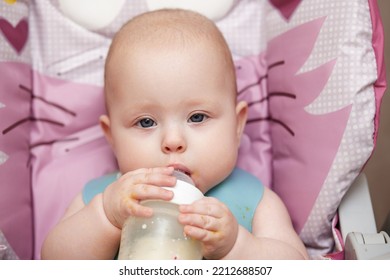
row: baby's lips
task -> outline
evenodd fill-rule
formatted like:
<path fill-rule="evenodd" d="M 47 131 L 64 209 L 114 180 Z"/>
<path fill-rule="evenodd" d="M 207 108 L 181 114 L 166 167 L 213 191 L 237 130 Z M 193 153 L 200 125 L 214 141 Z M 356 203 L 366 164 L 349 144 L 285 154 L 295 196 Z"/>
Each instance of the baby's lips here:
<path fill-rule="evenodd" d="M 188 168 L 184 165 L 176 163 L 177 164 L 170 164 L 169 167 L 173 167 L 174 169 L 174 171 L 180 172 L 190 177 L 191 177 L 191 172 L 189 168 Z M 174 176 L 178 176 L 180 175 L 176 175 Z"/>

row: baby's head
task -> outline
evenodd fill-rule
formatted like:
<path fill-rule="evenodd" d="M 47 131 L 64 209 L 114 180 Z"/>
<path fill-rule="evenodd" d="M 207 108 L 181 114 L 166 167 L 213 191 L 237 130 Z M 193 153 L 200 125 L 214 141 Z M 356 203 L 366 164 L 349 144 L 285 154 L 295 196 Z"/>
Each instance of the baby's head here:
<path fill-rule="evenodd" d="M 212 21 L 197 13 L 184 10 L 171 10 L 167 9 L 150 12 L 137 16 L 131 20 L 121 28 L 114 38 L 107 58 L 105 70 L 105 91 L 108 110 L 110 104 L 111 98 L 115 91 L 111 90 L 115 87 L 117 81 L 115 78 L 119 71 L 123 71 L 124 59 L 131 59 L 141 54 L 146 55 L 150 54 L 149 60 L 154 60 L 157 55 L 165 56 L 173 53 L 175 61 L 181 59 L 181 55 L 189 55 L 194 48 L 202 49 L 203 54 L 208 53 L 213 59 L 224 71 L 225 82 L 230 86 L 229 92 L 232 93 L 231 97 L 236 99 L 236 83 L 235 70 L 231 54 L 228 46 L 222 34 Z M 203 71 L 208 71 L 208 69 L 203 69 Z M 169 67 L 168 63 L 165 67 Z"/>
<path fill-rule="evenodd" d="M 124 25 L 114 38 L 107 59 L 105 71 L 105 93 L 108 115 L 101 117 L 100 121 L 107 138 L 113 148 L 121 172 L 147 167 L 172 166 L 190 175 L 199 189 L 205 192 L 228 176 L 235 166 L 240 139 L 246 119 L 247 107 L 245 103 L 236 101 L 236 84 L 234 64 L 228 47 L 222 35 L 213 22 L 196 13 L 182 10 L 161 10 L 146 13 L 134 18 Z"/>

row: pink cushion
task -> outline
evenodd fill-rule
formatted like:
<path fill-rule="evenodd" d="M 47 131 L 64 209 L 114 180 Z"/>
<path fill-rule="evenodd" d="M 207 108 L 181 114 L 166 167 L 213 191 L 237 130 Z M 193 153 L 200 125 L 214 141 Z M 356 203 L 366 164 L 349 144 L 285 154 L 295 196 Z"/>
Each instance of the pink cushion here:
<path fill-rule="evenodd" d="M 18 256 L 23 259 L 32 259 L 33 240 L 32 199 L 30 175 L 31 159 L 29 152 L 29 144 L 31 124 L 29 120 L 31 116 L 31 95 L 27 89 L 31 87 L 31 67 L 25 63 L 0 62 L 0 104 L 0 153 L 0 229 Z"/>
<path fill-rule="evenodd" d="M 378 112 L 385 85 L 383 66 L 383 32 L 377 7 L 375 1 L 347 1 L 331 0 L 322 3 L 320 7 L 313 7 L 310 1 L 286 1 L 284 6 L 280 1 L 271 1 L 282 11 L 271 9 L 266 18 L 269 37 L 266 58 L 268 65 L 281 61 L 285 62 L 269 71 L 268 93 L 284 93 L 279 97 L 270 99 L 270 110 L 272 117 L 289 127 L 291 131 L 277 123 L 271 125 L 271 136 L 273 151 L 273 188 L 284 200 L 292 217 L 295 228 L 305 243 L 311 256 L 315 258 L 334 250 L 333 221 L 342 198 L 369 158 L 375 145 L 378 122 Z M 293 5 L 294 13 L 290 10 Z"/>
<path fill-rule="evenodd" d="M 59 220 L 71 201 L 81 189 L 90 179 L 115 170 L 114 158 L 97 123 L 99 117 L 104 111 L 104 107 L 101 87 L 70 82 L 42 75 L 34 71 L 34 90 L 40 97 L 50 101 L 51 105 L 44 102 L 36 102 L 33 107 L 37 118 L 49 119 L 58 124 L 36 122 L 33 126 L 31 135 L 33 160 L 32 179 L 32 185 L 34 204 L 35 244 L 42 244 L 47 233 Z M 36 246 L 35 258 L 40 257 L 40 246 Z"/>
<path fill-rule="evenodd" d="M 226 16 L 215 22 L 224 34 L 233 53 L 237 73 L 238 99 L 249 102 L 249 118 L 241 143 L 237 165 L 255 175 L 281 196 L 290 212 L 294 226 L 314 259 L 335 251 L 333 230 L 337 208 L 341 199 L 370 156 L 375 145 L 380 103 L 386 85 L 383 64 L 383 32 L 376 2 L 372 0 L 331 0 L 320 2 L 317 7 L 309 0 L 271 1 L 240 0 Z M 57 223 L 71 200 L 89 179 L 116 169 L 114 158 L 97 124 L 98 116 L 104 112 L 102 89 L 104 59 L 113 34 L 128 19 L 148 8 L 142 0 L 130 5 L 125 5 L 111 24 L 93 32 L 84 28 L 62 14 L 55 1 L 44 0 L 35 2 L 30 8 L 29 19 L 31 43 L 26 36 L 25 23 L 17 24 L 28 15 L 26 3 L 11 5 L 0 1 L 0 6 L 7 8 L 10 24 L 0 23 L 1 31 L 7 40 L 0 41 L 0 46 L 8 52 L 0 54 L 0 125 L 4 133 L 0 135 L 0 179 L 2 183 L 0 187 L 0 227 L 21 258 L 39 258 L 41 245 L 48 231 Z M 7 129 L 20 120 L 29 116 L 34 118 L 34 122 L 27 121 L 13 129 Z M 30 52 L 32 54 L 33 76 L 31 80 Z M 33 45 L 31 49 L 25 47 L 27 41 Z"/>

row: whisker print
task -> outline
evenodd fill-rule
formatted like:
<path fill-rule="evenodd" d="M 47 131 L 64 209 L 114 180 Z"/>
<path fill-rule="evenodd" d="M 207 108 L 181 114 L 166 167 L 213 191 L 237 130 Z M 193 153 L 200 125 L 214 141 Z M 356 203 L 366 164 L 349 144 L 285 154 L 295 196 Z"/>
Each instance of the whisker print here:
<path fill-rule="evenodd" d="M 61 142 L 68 142 L 77 141 L 80 139 L 77 137 L 73 137 L 75 138 L 59 139 L 48 141 L 38 142 L 31 145 L 29 146 L 30 150 L 40 146 L 50 145 Z"/>
<path fill-rule="evenodd" d="M 28 93 L 32 96 L 31 97 L 39 100 L 43 102 L 48 105 L 52 106 L 66 113 L 75 117 L 77 114 L 74 112 L 58 104 L 47 100 L 42 97 L 34 95 L 33 91 L 25 86 L 20 84 L 19 83 L 19 88 Z"/>
<path fill-rule="evenodd" d="M 51 145 L 60 142 L 65 142 L 76 141 L 80 139 L 77 137 L 74 138 L 60 139 L 49 141 L 44 142 L 40 142 L 33 144 L 29 146 L 30 151 L 35 148 L 41 146 L 47 145 Z M 26 166 L 27 167 L 29 167 L 31 165 L 31 161 L 33 157 L 33 155 L 31 152 L 30 155 L 27 161 Z"/>
<path fill-rule="evenodd" d="M 240 95 L 249 89 L 253 87 L 261 84 L 262 80 L 268 78 L 268 75 L 267 74 L 263 76 L 258 77 L 260 78 L 255 82 L 246 86 L 242 89 L 239 91 L 237 95 Z"/>
<path fill-rule="evenodd" d="M 285 64 L 285 61 L 283 60 L 279 61 L 278 61 L 271 64 L 267 67 L 267 70 L 269 70 L 275 67 L 277 67 Z"/>
<path fill-rule="evenodd" d="M 273 118 L 270 116 L 263 118 L 260 117 L 260 118 L 249 119 L 247 122 L 247 124 L 263 121 L 269 121 L 280 125 L 285 129 L 293 136 L 295 136 L 295 134 L 294 132 L 288 125 L 281 121 Z"/>
<path fill-rule="evenodd" d="M 255 86 L 260 85 L 263 80 L 268 78 L 268 74 L 267 74 L 264 75 L 259 77 L 259 79 L 255 82 L 246 86 L 242 89 L 239 91 L 237 95 L 240 95 L 249 89 Z M 268 73 L 269 70 L 275 67 L 277 67 L 285 64 L 285 61 L 283 60 L 279 61 L 278 61 L 271 64 L 267 67 L 267 73 Z M 237 67 L 237 70 L 241 70 L 241 66 Z"/>
<path fill-rule="evenodd" d="M 250 102 L 247 103 L 248 107 L 250 107 L 257 104 L 262 103 L 263 103 L 263 102 L 268 100 L 268 97 L 266 97 L 262 98 L 262 99 Z"/>
<path fill-rule="evenodd" d="M 21 84 L 19 84 L 19 88 L 23 90 L 31 95 L 31 97 L 35 97 L 34 96 L 32 89 L 30 89 L 25 86 Z"/>
<path fill-rule="evenodd" d="M 27 122 L 31 122 L 29 121 L 36 122 L 43 122 L 59 126 L 65 126 L 65 124 L 53 120 L 42 118 L 26 117 L 28 118 L 25 118 L 16 122 L 2 131 L 3 136 L 4 135 L 8 133 L 17 127 Z"/>
<path fill-rule="evenodd" d="M 283 92 L 270 92 L 268 96 L 264 97 L 259 100 L 250 102 L 248 102 L 248 107 L 252 106 L 253 105 L 267 101 L 271 98 L 274 97 L 285 97 L 293 99 L 295 99 L 298 97 L 295 94 Z"/>
<path fill-rule="evenodd" d="M 278 96 L 279 97 L 285 97 L 293 99 L 296 99 L 297 98 L 296 94 L 285 92 L 270 92 L 268 95 L 268 99 L 272 97 Z"/>
<path fill-rule="evenodd" d="M 293 93 L 274 91 L 276 92 L 271 92 L 267 94 L 268 95 L 259 99 L 259 100 L 248 102 L 248 107 L 254 106 L 254 105 L 268 101 L 274 97 L 283 97 L 292 99 L 296 99 L 298 97 Z M 267 74 L 260 76 L 256 82 L 249 84 L 239 91 L 237 95 L 241 95 L 249 89 L 262 83 L 262 81 L 268 78 L 268 72 L 273 68 L 281 66 L 285 64 L 285 60 L 281 60 L 275 62 L 268 65 L 267 70 Z M 286 124 L 280 120 L 272 118 L 273 117 L 269 116 L 265 117 L 260 117 L 247 120 L 247 124 L 263 121 L 267 121 L 275 123 L 283 127 L 290 135 L 295 136 L 294 131 Z M 241 70 L 241 67 L 237 67 L 237 70 Z"/>

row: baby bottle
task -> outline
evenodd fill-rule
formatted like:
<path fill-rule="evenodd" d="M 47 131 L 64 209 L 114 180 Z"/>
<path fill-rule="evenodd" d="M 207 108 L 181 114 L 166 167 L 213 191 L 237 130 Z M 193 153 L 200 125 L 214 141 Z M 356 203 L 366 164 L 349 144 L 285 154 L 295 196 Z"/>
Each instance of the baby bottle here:
<path fill-rule="evenodd" d="M 172 259 L 185 259 L 189 260 L 194 259 L 202 259 L 200 242 L 184 235 L 183 226 L 178 222 L 179 204 L 189 204 L 203 197 L 202 192 L 195 187 L 191 178 L 185 174 L 175 170 L 173 174 L 177 179 L 176 185 L 172 188 L 166 188 L 174 192 L 174 196 L 171 201 L 153 200 L 147 200 L 140 203 L 145 206 L 153 208 L 153 216 L 148 218 L 138 217 L 131 216 L 126 220 L 122 230 L 121 242 L 118 259 L 146 260 L 151 259 L 157 260 Z"/>

